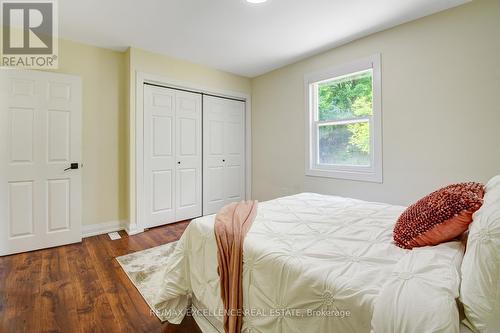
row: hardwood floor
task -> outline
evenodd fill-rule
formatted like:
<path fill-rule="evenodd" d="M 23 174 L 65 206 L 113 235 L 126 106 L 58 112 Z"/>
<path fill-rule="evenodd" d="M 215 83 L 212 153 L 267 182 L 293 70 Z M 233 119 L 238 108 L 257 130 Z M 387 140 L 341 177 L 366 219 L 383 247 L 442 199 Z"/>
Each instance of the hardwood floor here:
<path fill-rule="evenodd" d="M 85 238 L 82 243 L 9 256 L 0 258 L 0 333 L 27 332 L 109 332 L 181 332 L 190 333 L 201 332 L 192 317 L 186 317 L 181 325 L 162 324 L 154 315 L 114 258 L 126 254 L 174 241 L 180 238 L 188 222 L 182 222 L 166 226 L 155 228 L 129 238 L 125 232 L 119 232 L 123 239 L 111 241 L 107 235 Z"/>

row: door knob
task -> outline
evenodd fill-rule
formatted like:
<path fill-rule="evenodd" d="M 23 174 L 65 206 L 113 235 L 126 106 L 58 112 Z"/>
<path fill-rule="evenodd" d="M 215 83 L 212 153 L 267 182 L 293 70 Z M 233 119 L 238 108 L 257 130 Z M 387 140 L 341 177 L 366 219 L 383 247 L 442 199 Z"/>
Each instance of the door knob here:
<path fill-rule="evenodd" d="M 225 162 L 225 159 L 221 160 L 224 162 Z"/>
<path fill-rule="evenodd" d="M 179 161 L 176 163 L 180 165 L 182 163 Z"/>
<path fill-rule="evenodd" d="M 79 167 L 79 163 L 72 163 L 69 165 L 71 166 L 63 170 L 66 171 L 76 169 L 80 168 Z"/>

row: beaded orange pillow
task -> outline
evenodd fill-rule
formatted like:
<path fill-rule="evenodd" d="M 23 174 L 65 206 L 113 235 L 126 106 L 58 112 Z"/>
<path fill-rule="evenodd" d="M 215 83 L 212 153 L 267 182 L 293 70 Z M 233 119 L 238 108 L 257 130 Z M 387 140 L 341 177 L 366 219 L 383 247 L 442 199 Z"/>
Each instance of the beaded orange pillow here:
<path fill-rule="evenodd" d="M 412 205 L 403 212 L 399 218 L 393 230 L 393 237 L 396 245 L 402 248 L 409 249 L 416 247 L 434 245 L 454 239 L 466 231 L 472 220 L 473 213 L 481 207 L 483 201 L 484 187 L 482 184 L 473 182 L 450 185 L 431 193 Z"/>

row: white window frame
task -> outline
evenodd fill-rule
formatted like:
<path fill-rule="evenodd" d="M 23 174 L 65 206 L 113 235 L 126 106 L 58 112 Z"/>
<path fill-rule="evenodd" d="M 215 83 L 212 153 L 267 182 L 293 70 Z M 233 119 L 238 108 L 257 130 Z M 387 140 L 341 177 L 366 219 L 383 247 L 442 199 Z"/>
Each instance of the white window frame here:
<path fill-rule="evenodd" d="M 351 180 L 383 183 L 382 158 L 382 119 L 381 96 L 381 83 L 380 54 L 376 54 L 364 59 L 347 64 L 307 74 L 304 77 L 306 108 L 306 176 L 324 177 Z M 334 79 L 339 77 L 351 75 L 368 69 L 372 69 L 372 100 L 373 114 L 364 118 L 344 121 L 350 123 L 358 121 L 369 121 L 370 131 L 370 148 L 371 166 L 365 166 L 334 165 L 318 164 L 318 148 L 317 139 L 318 125 L 339 124 L 341 121 L 319 121 L 317 118 L 317 89 L 314 87 L 321 82 Z"/>

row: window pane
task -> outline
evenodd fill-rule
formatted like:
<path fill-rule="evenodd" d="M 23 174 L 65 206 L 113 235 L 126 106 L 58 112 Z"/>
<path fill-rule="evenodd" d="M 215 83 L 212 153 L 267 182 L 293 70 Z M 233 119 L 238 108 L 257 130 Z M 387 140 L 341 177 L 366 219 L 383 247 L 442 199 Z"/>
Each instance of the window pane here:
<path fill-rule="evenodd" d="M 318 135 L 319 145 L 319 153 L 318 160 L 319 164 L 343 165 L 364 166 L 370 166 L 370 144 L 369 121 L 356 123 L 337 125 L 320 125 Z"/>
<path fill-rule="evenodd" d="M 355 74 L 323 82 L 318 84 L 318 118 L 320 121 L 329 120 L 338 120 L 358 118 L 372 115 L 372 69 Z"/>

